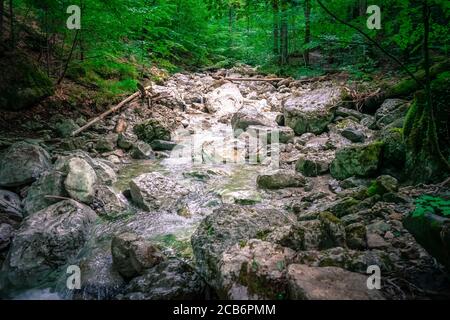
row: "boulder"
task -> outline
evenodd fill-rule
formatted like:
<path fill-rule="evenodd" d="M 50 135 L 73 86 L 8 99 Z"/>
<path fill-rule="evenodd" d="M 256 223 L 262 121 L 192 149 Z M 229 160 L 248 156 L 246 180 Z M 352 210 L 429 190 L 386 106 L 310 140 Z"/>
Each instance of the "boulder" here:
<path fill-rule="evenodd" d="M 377 178 L 370 186 L 367 191 L 368 196 L 373 196 L 377 194 L 382 196 L 383 195 L 387 193 L 395 193 L 398 191 L 399 187 L 399 183 L 397 179 L 391 176 L 387 175 L 382 175 Z"/>
<path fill-rule="evenodd" d="M 99 138 L 95 145 L 95 150 L 101 153 L 110 152 L 114 151 L 117 147 L 118 139 L 118 134 L 112 133 L 108 134 L 100 137 Z"/>
<path fill-rule="evenodd" d="M 350 224 L 345 227 L 346 235 L 347 246 L 351 249 L 358 250 L 363 250 L 367 248 L 366 229 L 365 224 L 360 222 L 356 222 Z"/>
<path fill-rule="evenodd" d="M 8 224 L 2 223 L 0 225 L 0 252 L 1 252 L 8 248 L 10 244 L 14 234 L 14 230 L 12 226 Z"/>
<path fill-rule="evenodd" d="M 362 145 L 354 145 L 346 147 L 337 151 L 334 161 L 331 164 L 330 170 L 333 177 L 337 179 L 342 180 L 353 176 L 364 177 L 370 176 L 376 173 L 379 168 L 383 144 L 380 142 L 374 142 Z"/>
<path fill-rule="evenodd" d="M 267 137 L 267 144 L 283 143 L 285 144 L 292 140 L 295 136 L 294 132 L 291 128 L 287 127 L 272 127 L 252 125 L 247 128 L 247 131 L 249 134 L 257 139 L 261 139 L 258 141 L 264 141 L 264 136 Z"/>
<path fill-rule="evenodd" d="M 298 136 L 308 132 L 316 134 L 320 134 L 326 130 L 328 124 L 330 124 L 334 117 L 335 105 L 341 100 L 342 94 L 342 90 L 335 88 L 324 88 L 311 91 L 301 96 L 291 96 L 284 102 L 283 106 L 286 125 L 292 128 Z"/>
<path fill-rule="evenodd" d="M 4 223 L 13 225 L 17 225 L 23 220 L 23 215 L 21 201 L 18 195 L 12 192 L 4 190 L 0 190 L 0 223 Z"/>
<path fill-rule="evenodd" d="M 346 233 L 345 228 L 341 220 L 329 212 L 324 212 L 319 215 L 319 219 L 321 223 L 322 237 L 320 248 L 325 249 L 336 247 L 345 247 L 346 243 Z"/>
<path fill-rule="evenodd" d="M 221 257 L 219 274 L 221 287 L 216 289 L 220 298 L 234 300 L 264 300 L 262 299 L 276 300 L 285 299 L 287 295 L 286 267 L 293 261 L 295 254 L 293 250 L 260 240 L 252 239 L 244 246 L 237 244 L 225 251 Z"/>
<path fill-rule="evenodd" d="M 43 209 L 61 200 L 52 198 L 46 198 L 46 196 L 52 196 L 67 197 L 68 195 L 64 187 L 64 183 L 66 176 L 65 174 L 59 171 L 52 171 L 44 173 L 27 191 L 27 194 L 23 202 L 24 209 L 27 215 L 30 215 Z"/>
<path fill-rule="evenodd" d="M 342 131 L 341 135 L 346 138 L 352 142 L 357 143 L 361 143 L 365 142 L 366 138 L 365 134 L 361 131 L 351 128 L 347 128 Z"/>
<path fill-rule="evenodd" d="M 137 141 L 133 146 L 131 152 L 131 156 L 133 159 L 140 160 L 145 160 L 154 158 L 155 155 L 150 145 L 145 142 L 141 141 Z"/>
<path fill-rule="evenodd" d="M 80 128 L 75 122 L 74 120 L 70 119 L 61 118 L 53 127 L 58 135 L 59 136 L 63 138 L 67 138 L 71 136 L 72 132 Z"/>
<path fill-rule="evenodd" d="M 177 143 L 169 141 L 157 140 L 155 140 L 150 144 L 153 150 L 158 151 L 170 151 L 174 149 L 177 145 Z"/>
<path fill-rule="evenodd" d="M 376 290 L 369 290 L 367 286 L 367 276 L 365 275 L 347 271 L 343 269 L 334 267 L 320 267 L 320 268 L 297 264 L 291 264 L 288 268 L 287 274 L 289 285 L 289 298 L 296 300 L 384 300 L 383 294 Z"/>
<path fill-rule="evenodd" d="M 208 112 L 216 114 L 218 117 L 223 116 L 230 115 L 236 113 L 243 105 L 244 99 L 239 89 L 236 84 L 230 83 L 225 83 L 220 87 L 209 93 L 206 98 L 206 107 Z"/>
<path fill-rule="evenodd" d="M 17 187 L 27 185 L 37 180 L 42 173 L 50 169 L 51 165 L 49 154 L 40 146 L 24 142 L 19 142 L 12 145 L 0 155 L 0 187 Z"/>
<path fill-rule="evenodd" d="M 68 173 L 64 183 L 65 188 L 72 199 L 88 204 L 92 203 L 95 194 L 95 185 L 97 181 L 97 176 L 95 172 L 89 164 L 84 159 L 78 158 L 71 158 L 68 163 Z"/>
<path fill-rule="evenodd" d="M 404 168 L 406 159 L 406 147 L 403 136 L 403 130 L 399 129 L 386 128 L 381 131 L 380 138 L 384 142 L 383 153 L 383 169 L 390 169 L 393 173 L 401 171 Z"/>
<path fill-rule="evenodd" d="M 398 99 L 387 99 L 376 112 L 375 117 L 378 128 L 382 128 L 388 125 L 401 118 L 405 117 L 409 107 L 409 105 L 406 101 Z"/>
<path fill-rule="evenodd" d="M 249 126 L 258 125 L 256 126 L 272 127 L 277 126 L 275 122 L 267 118 L 264 114 L 259 112 L 255 107 L 251 106 L 243 106 L 239 111 L 234 114 L 231 120 L 231 124 L 234 131 L 242 130 L 240 131 L 246 131 Z"/>
<path fill-rule="evenodd" d="M 267 235 L 276 228 L 289 224 L 295 218 L 290 215 L 270 209 L 256 209 L 250 206 L 226 205 L 215 210 L 201 222 L 191 239 L 196 264 L 200 273 L 210 286 L 216 289 L 222 287 L 219 278 L 222 255 L 227 249 L 237 244 L 243 245 L 246 241 Z"/>
<path fill-rule="evenodd" d="M 332 161 L 334 156 L 334 151 L 328 152 L 302 154 L 298 160 L 296 164 L 296 171 L 301 173 L 307 177 L 315 177 L 324 174 L 328 172 Z"/>
<path fill-rule="evenodd" d="M 206 287 L 204 281 L 194 269 L 186 263 L 177 259 L 169 259 L 160 263 L 154 267 L 148 270 L 141 276 L 134 278 L 125 289 L 123 294 L 117 297 L 120 300 L 201 300 L 206 298 Z"/>
<path fill-rule="evenodd" d="M 94 206 L 97 212 L 102 216 L 111 217 L 115 217 L 120 214 L 127 210 L 128 206 L 125 197 L 121 194 L 116 193 L 111 187 L 105 186 L 99 186 L 95 192 Z"/>
<path fill-rule="evenodd" d="M 171 141 L 171 134 L 169 129 L 159 121 L 155 119 L 151 119 L 136 125 L 133 129 L 134 133 L 136 134 L 139 139 L 149 144 L 156 140 L 160 140 Z"/>
<path fill-rule="evenodd" d="M 151 243 L 132 233 L 125 233 L 113 237 L 111 245 L 111 250 L 114 268 L 126 279 L 130 279 L 143 274 L 145 270 L 150 269 L 165 259 L 159 248 Z"/>
<path fill-rule="evenodd" d="M 275 171 L 271 173 L 260 175 L 257 178 L 257 184 L 259 188 L 266 189 L 274 189 L 293 188 L 304 187 L 306 184 L 306 178 L 301 174 L 294 171 L 281 169 Z"/>
<path fill-rule="evenodd" d="M 352 117 L 360 121 L 361 120 L 363 119 L 365 115 L 358 111 L 357 110 L 340 107 L 339 106 L 336 110 L 335 115 L 341 117 L 347 118 L 348 117 Z"/>
<path fill-rule="evenodd" d="M 54 271 L 75 257 L 86 242 L 90 231 L 96 218 L 95 212 L 88 207 L 73 200 L 65 200 L 33 214 L 26 219 L 14 237 L 8 257 L 3 266 L 2 273 L 4 273 L 9 283 L 17 287 L 25 287 L 38 286 L 55 280 L 62 274 Z"/>
<path fill-rule="evenodd" d="M 144 210 L 150 211 L 159 210 L 170 210 L 175 209 L 181 199 L 189 193 L 188 190 L 171 179 L 157 172 L 144 174 L 134 179 L 130 182 L 130 188 L 131 196 L 135 204 Z"/>

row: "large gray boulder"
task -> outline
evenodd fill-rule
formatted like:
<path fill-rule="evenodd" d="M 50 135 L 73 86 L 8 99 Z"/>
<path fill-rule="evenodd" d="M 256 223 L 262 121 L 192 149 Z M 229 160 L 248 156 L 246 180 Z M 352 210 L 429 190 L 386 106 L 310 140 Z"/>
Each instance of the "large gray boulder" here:
<path fill-rule="evenodd" d="M 330 167 L 331 174 L 335 179 L 343 180 L 353 176 L 362 177 L 367 177 L 376 173 L 379 168 L 383 144 L 380 141 L 362 145 L 354 145 L 346 147 L 337 151 L 335 158 Z"/>
<path fill-rule="evenodd" d="M 246 131 L 249 126 L 255 125 L 262 126 L 273 127 L 277 126 L 276 122 L 269 119 L 264 114 L 260 112 L 253 106 L 243 106 L 239 111 L 234 114 L 231 120 L 231 124 L 234 131 L 241 130 Z"/>
<path fill-rule="evenodd" d="M 287 170 L 281 169 L 270 173 L 259 175 L 257 178 L 257 184 L 260 188 L 267 189 L 276 189 L 291 188 L 304 187 L 306 184 L 306 178 L 298 172 L 291 170 Z"/>
<path fill-rule="evenodd" d="M 94 170 L 84 159 L 78 158 L 72 158 L 68 163 L 68 173 L 64 183 L 65 188 L 69 195 L 74 199 L 81 202 L 88 204 L 92 203 L 95 193 L 95 185 L 97 181 L 97 176 Z"/>
<path fill-rule="evenodd" d="M 157 172 L 145 174 L 133 179 L 130 183 L 131 196 L 135 204 L 144 210 L 152 211 L 153 210 L 170 210 L 175 209 L 182 197 L 187 195 L 189 192 L 188 190 L 171 179 Z"/>
<path fill-rule="evenodd" d="M 44 172 L 50 169 L 51 165 L 49 154 L 40 146 L 24 142 L 19 142 L 12 145 L 0 155 L 0 187 L 16 187 L 30 184 L 36 180 Z"/>
<path fill-rule="evenodd" d="M 257 209 L 247 206 L 243 207 L 236 205 L 227 205 L 216 209 L 213 213 L 203 220 L 191 238 L 196 264 L 199 271 L 210 286 L 219 291 L 221 290 L 222 284 L 219 276 L 222 256 L 226 250 L 237 244 L 245 244 L 248 240 L 263 237 L 271 232 L 275 229 L 295 221 L 295 217 L 285 213 L 269 209 Z"/>
<path fill-rule="evenodd" d="M 233 114 L 237 112 L 243 105 L 244 99 L 239 89 L 236 84 L 230 83 L 225 83 L 220 87 L 209 93 L 206 98 L 206 107 L 209 112 L 215 114 L 220 117 Z"/>
<path fill-rule="evenodd" d="M 409 105 L 406 101 L 398 99 L 387 99 L 376 112 L 375 117 L 377 126 L 380 128 L 383 128 L 388 125 L 399 119 L 405 117 L 409 107 Z"/>
<path fill-rule="evenodd" d="M 326 129 L 328 124 L 332 122 L 337 103 L 342 99 L 342 90 L 338 88 L 322 88 L 307 93 L 300 96 L 291 96 L 283 104 L 286 125 L 292 128 L 298 136 L 308 132 L 316 134 L 322 134 Z"/>
<path fill-rule="evenodd" d="M 73 200 L 65 200 L 38 212 L 28 217 L 17 232 L 11 245 L 10 252 L 7 259 L 3 265 L 2 272 L 10 284 L 16 287 L 25 287 L 38 286 L 54 280 L 61 275 L 55 271 L 60 267 L 70 262 L 78 253 L 88 239 L 90 231 L 96 218 L 95 212 L 88 207 Z"/>
<path fill-rule="evenodd" d="M 367 276 L 358 273 L 350 272 L 340 268 L 332 267 L 310 267 L 305 265 L 295 264 L 289 265 L 287 275 L 289 283 L 289 298 L 297 300 L 384 300 L 383 295 L 377 290 L 369 290 L 367 286 Z"/>

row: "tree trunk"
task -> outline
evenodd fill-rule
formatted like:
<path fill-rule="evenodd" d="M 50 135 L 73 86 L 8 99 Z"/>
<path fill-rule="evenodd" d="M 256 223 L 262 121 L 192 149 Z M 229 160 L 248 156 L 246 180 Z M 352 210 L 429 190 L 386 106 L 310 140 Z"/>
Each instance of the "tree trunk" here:
<path fill-rule="evenodd" d="M 10 38 L 11 48 L 14 49 L 15 47 L 15 42 L 14 23 L 14 15 L 13 4 L 13 0 L 10 0 L 9 2 L 9 6 L 10 24 Z"/>
<path fill-rule="evenodd" d="M 0 0 L 0 41 L 1 43 L 3 39 L 3 35 L 4 31 L 3 29 L 4 19 L 4 0 Z"/>
<path fill-rule="evenodd" d="M 310 0 L 305 0 L 304 6 L 305 24 L 305 38 L 304 42 L 305 46 L 309 46 L 311 39 L 311 23 L 310 19 L 311 9 L 311 4 Z M 310 49 L 306 48 L 304 52 L 305 62 L 305 63 L 307 67 L 310 63 Z"/>
<path fill-rule="evenodd" d="M 274 55 L 276 56 L 278 61 L 280 60 L 280 31 L 279 10 L 279 4 L 278 0 L 272 0 L 273 16 L 273 38 L 274 42 L 273 51 Z"/>
<path fill-rule="evenodd" d="M 289 42 L 288 35 L 288 25 L 287 6 L 287 2 L 286 0 L 282 0 L 282 6 L 281 33 L 281 59 L 280 64 L 285 66 L 288 62 L 289 47 L 288 40 Z"/>

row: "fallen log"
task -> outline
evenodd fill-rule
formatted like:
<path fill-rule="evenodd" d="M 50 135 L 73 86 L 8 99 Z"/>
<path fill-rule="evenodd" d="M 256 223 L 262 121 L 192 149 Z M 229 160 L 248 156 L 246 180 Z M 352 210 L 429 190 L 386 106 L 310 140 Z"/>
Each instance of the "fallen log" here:
<path fill-rule="evenodd" d="M 94 118 L 85 125 L 78 129 L 73 132 L 72 132 L 71 136 L 73 137 L 93 126 L 93 125 L 107 117 L 109 115 L 118 111 L 127 104 L 131 102 L 142 95 L 141 91 L 138 91 L 133 94 L 121 102 L 117 105 L 109 109 L 109 110 Z M 149 86 L 145 88 L 145 90 L 149 90 L 153 87 Z"/>

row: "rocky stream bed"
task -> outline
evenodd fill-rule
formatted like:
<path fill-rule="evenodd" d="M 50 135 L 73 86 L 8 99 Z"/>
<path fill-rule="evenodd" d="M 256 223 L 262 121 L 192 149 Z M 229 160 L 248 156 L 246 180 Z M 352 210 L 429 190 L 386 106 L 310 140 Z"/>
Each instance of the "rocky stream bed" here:
<path fill-rule="evenodd" d="M 401 166 L 405 152 L 400 131 L 409 105 L 408 101 L 386 100 L 374 115 L 361 113 L 345 100 L 346 89 L 339 81 L 303 82 L 287 79 L 277 83 L 255 81 L 229 82 L 220 77 L 261 77 L 251 68 L 237 67 L 231 70 L 173 75 L 162 85 L 153 85 L 153 91 L 165 96 L 157 102 L 136 101 L 122 113 L 94 126 L 77 137 L 70 137 L 71 132 L 86 123 L 86 119 L 70 120 L 56 117 L 49 123 L 36 122 L 24 124 L 41 133 L 41 139 L 5 138 L 1 140 L 0 173 L 0 297 L 14 299 L 379 299 L 448 298 L 450 293 L 449 279 L 442 266 L 421 247 L 403 225 L 402 220 L 414 210 L 414 199 L 421 194 L 435 192 L 425 185 L 413 187 L 402 184 Z M 368 290 L 368 266 L 378 266 L 381 271 L 381 290 Z M 81 289 L 67 289 L 68 266 L 78 266 L 81 272 Z M 438 192 L 448 195 L 448 188 Z"/>

